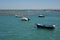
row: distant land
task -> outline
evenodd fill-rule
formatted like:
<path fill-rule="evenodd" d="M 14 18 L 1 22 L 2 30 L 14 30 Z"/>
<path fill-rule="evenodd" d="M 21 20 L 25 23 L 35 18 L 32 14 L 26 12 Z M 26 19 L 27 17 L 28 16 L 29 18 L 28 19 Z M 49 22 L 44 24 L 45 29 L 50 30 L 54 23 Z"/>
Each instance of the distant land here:
<path fill-rule="evenodd" d="M 21 10 L 15 9 L 0 9 L 0 15 L 10 15 L 11 16 L 20 15 L 20 16 L 25 14 L 21 13 L 20 12 L 20 11 L 24 12 L 25 11 L 42 11 L 51 12 L 49 11 L 54 12 L 60 12 L 60 9 L 19 9 Z M 31 14 L 31 13 L 30 12 L 30 14 Z"/>
<path fill-rule="evenodd" d="M 12 10 L 10 11 L 15 10 L 24 10 L 22 11 L 27 10 L 37 10 L 48 11 L 60 11 L 60 9 L 0 9 L 0 11 L 5 11 L 6 10 L 7 11 Z"/>

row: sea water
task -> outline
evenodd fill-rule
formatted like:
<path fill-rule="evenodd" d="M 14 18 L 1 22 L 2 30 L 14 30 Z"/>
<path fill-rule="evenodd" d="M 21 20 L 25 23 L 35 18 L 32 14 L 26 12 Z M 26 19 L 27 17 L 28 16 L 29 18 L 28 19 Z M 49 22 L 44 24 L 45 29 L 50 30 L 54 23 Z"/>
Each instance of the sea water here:
<path fill-rule="evenodd" d="M 18 18 L 14 16 L 2 15 L 0 15 L 0 40 L 60 40 L 60 12 L 53 12 L 49 11 L 51 12 L 41 11 L 22 11 L 24 10 L 20 11 L 22 10 L 18 11 L 8 11 L 12 13 L 11 14 L 15 12 L 17 14 L 19 11 L 19 13 L 23 12 L 24 15 L 25 13 L 25 17 L 32 19 L 29 21 L 21 21 L 21 18 Z M 44 29 L 42 28 L 38 29 L 35 24 L 37 23 L 49 25 L 56 25 L 56 28 L 54 30 Z M 45 16 L 46 17 L 42 18 L 37 17 L 41 14 Z M 8 12 L 7 10 L 6 12 Z M 3 12 L 3 11 L 2 10 L 2 12 Z"/>

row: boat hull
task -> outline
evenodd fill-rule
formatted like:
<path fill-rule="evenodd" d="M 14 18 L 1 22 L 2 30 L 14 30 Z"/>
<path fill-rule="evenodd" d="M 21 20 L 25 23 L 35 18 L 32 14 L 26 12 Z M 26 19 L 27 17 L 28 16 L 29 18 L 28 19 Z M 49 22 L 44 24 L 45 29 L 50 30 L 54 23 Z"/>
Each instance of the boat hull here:
<path fill-rule="evenodd" d="M 51 25 L 52 26 L 48 25 L 50 26 L 42 25 L 37 25 L 37 28 L 43 28 L 50 29 L 54 29 L 55 27 Z"/>
<path fill-rule="evenodd" d="M 46 17 L 44 15 L 40 15 L 37 17 Z"/>

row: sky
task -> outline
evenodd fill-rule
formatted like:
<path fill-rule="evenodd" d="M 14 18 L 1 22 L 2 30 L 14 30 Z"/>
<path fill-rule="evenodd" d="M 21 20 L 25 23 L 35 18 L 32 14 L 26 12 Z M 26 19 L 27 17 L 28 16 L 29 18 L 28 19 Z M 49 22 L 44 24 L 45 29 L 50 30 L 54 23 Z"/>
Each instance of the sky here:
<path fill-rule="evenodd" d="M 60 0 L 0 0 L 0 9 L 60 9 Z"/>

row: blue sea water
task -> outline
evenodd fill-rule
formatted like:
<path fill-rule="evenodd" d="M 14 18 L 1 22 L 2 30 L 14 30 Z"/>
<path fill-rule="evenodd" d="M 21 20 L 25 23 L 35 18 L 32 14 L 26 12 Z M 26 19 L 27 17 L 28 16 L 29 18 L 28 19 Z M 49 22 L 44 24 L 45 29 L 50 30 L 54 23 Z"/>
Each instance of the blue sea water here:
<path fill-rule="evenodd" d="M 40 11 L 9 11 L 12 12 L 17 12 L 15 13 L 20 12 L 20 13 L 23 12 L 24 15 L 25 13 L 25 17 L 27 17 L 31 19 L 30 21 L 21 21 L 21 19 L 19 18 L 14 17 L 16 16 L 12 16 L 0 15 L 0 40 L 60 40 L 60 12 L 53 12 L 49 11 L 51 12 Z M 44 24 L 49 24 L 54 25 L 52 24 L 56 25 L 56 28 L 54 30 L 44 29 L 40 29 L 42 28 L 38 29 L 35 24 L 37 23 Z M 45 18 L 39 18 L 38 15 L 40 15 L 41 14 L 45 15 Z"/>

